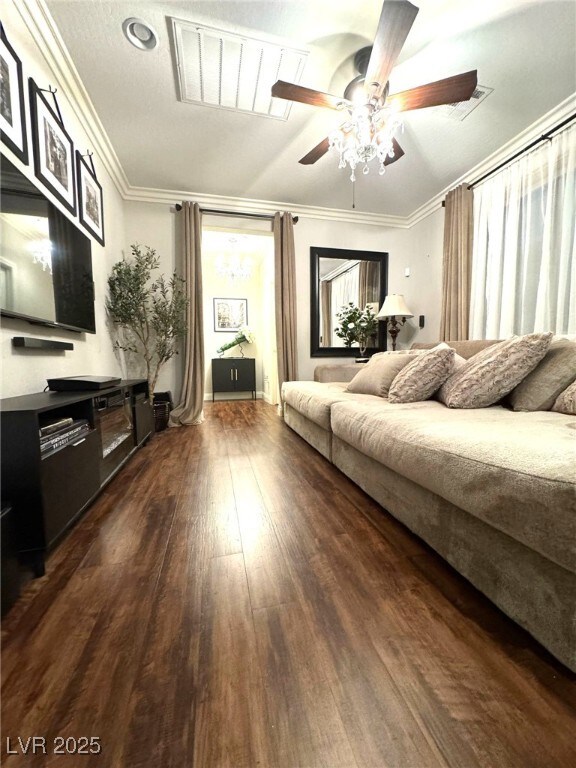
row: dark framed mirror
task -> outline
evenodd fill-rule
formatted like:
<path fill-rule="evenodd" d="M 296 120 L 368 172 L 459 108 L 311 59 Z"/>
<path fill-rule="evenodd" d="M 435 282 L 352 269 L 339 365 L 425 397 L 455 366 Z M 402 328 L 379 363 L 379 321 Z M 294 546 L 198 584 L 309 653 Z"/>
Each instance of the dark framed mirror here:
<path fill-rule="evenodd" d="M 360 354 L 358 346 L 347 347 L 342 339 L 336 335 L 335 330 L 338 325 L 337 312 L 350 301 L 361 309 L 370 304 L 377 315 L 387 293 L 388 253 L 330 248 L 310 247 L 311 299 L 311 357 L 356 357 Z M 380 322 L 377 334 L 370 338 L 366 355 L 386 350 L 386 323 Z"/>

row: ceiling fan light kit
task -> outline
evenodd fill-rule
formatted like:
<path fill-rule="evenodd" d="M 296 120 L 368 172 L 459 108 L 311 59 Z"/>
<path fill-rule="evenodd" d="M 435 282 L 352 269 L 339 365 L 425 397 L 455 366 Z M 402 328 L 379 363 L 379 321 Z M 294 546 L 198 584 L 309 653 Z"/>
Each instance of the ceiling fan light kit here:
<path fill-rule="evenodd" d="M 355 172 L 357 166 L 363 164 L 362 173 L 369 174 L 369 161 L 377 157 L 379 164 L 379 173 L 383 174 L 387 163 L 393 162 L 395 158 L 394 141 L 396 131 L 403 126 L 400 117 L 391 109 L 372 102 L 349 110 L 350 119 L 329 136 L 329 148 L 339 152 L 339 168 L 345 168 L 347 164 L 351 170 L 350 179 L 353 183 L 356 179 Z"/>
<path fill-rule="evenodd" d="M 342 98 L 279 80 L 272 86 L 272 96 L 316 106 L 348 111 L 348 119 L 300 160 L 300 164 L 313 164 L 331 149 L 339 154 L 339 168 L 351 167 L 351 182 L 356 180 L 355 171 L 360 164 L 365 175 L 369 172 L 369 163 L 376 157 L 379 163 L 379 172 L 383 175 L 386 166 L 399 159 L 404 153 L 395 138 L 395 133 L 404 125 L 398 114 L 411 110 L 447 104 L 455 104 L 470 99 L 477 86 L 477 70 L 450 77 L 398 93 L 389 95 L 389 77 L 417 15 L 419 9 L 407 0 L 384 0 L 376 35 L 367 63 L 369 48 L 364 48 L 356 54 L 355 62 L 360 74 L 348 85 Z"/>

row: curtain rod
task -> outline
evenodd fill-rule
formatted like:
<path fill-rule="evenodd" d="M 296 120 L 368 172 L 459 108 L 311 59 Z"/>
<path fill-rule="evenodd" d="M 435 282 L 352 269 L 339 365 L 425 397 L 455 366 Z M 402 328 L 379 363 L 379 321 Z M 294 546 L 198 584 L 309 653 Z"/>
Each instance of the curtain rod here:
<path fill-rule="evenodd" d="M 231 216 L 243 218 L 252 218 L 266 220 L 273 220 L 275 215 L 267 214 L 261 214 L 218 209 L 200 208 L 201 212 L 203 213 L 226 216 Z M 177 211 L 182 211 L 182 205 L 176 202 L 175 207 Z M 298 215 L 293 217 L 293 222 L 297 223 L 299 219 Z"/>
<path fill-rule="evenodd" d="M 510 163 L 542 142 L 551 140 L 552 135 L 571 122 L 576 119 L 576 113 L 573 113 L 546 133 L 542 135 L 485 174 L 468 185 L 468 189 L 472 189 L 477 185 L 492 175 L 506 166 Z M 445 201 L 442 201 L 442 207 L 445 207 Z"/>
<path fill-rule="evenodd" d="M 472 188 L 483 181 L 491 175 L 504 167 L 508 164 L 522 155 L 543 141 L 551 141 L 552 135 L 569 123 L 576 119 L 576 113 L 573 113 L 546 133 L 534 140 L 522 149 L 500 164 L 467 186 L 468 188 Z"/>

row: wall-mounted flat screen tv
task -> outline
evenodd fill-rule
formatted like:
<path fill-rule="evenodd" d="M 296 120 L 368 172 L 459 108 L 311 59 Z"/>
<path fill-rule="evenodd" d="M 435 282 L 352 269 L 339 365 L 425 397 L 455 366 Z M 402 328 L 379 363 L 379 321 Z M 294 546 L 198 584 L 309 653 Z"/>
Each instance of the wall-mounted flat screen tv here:
<path fill-rule="evenodd" d="M 91 255 L 91 241 L 79 228 L 55 207 L 7 158 L 1 155 L 0 174 L 0 314 L 24 319 L 37 324 L 95 333 L 94 294 Z"/>

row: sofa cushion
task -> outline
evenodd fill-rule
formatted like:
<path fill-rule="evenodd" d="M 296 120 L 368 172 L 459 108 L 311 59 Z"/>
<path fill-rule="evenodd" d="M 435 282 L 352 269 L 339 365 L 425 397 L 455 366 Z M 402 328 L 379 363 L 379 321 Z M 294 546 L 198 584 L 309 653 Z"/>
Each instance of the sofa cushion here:
<path fill-rule="evenodd" d="M 358 372 L 364 368 L 365 364 L 361 363 L 349 362 L 348 363 L 330 364 L 321 364 L 316 366 L 314 370 L 314 381 L 327 383 L 334 382 L 350 382 Z"/>
<path fill-rule="evenodd" d="M 339 382 L 325 383 L 310 381 L 297 381 L 293 382 L 285 382 L 282 386 L 282 400 L 301 414 L 325 429 L 330 431 L 330 409 L 332 404 L 341 400 L 361 401 L 377 399 L 373 396 L 346 392 L 346 383 Z"/>
<path fill-rule="evenodd" d="M 391 385 L 395 378 L 403 368 L 413 361 L 414 356 L 407 354 L 383 353 L 374 358 L 362 368 L 348 384 L 347 391 L 360 394 L 369 394 L 381 397 L 387 397 Z"/>
<path fill-rule="evenodd" d="M 576 435 L 573 417 L 547 412 L 513 412 L 500 406 L 475 410 L 449 410 L 434 400 L 406 405 L 387 404 L 387 409 L 376 408 L 370 403 L 337 403 L 332 406 L 332 433 L 356 449 L 537 551 L 567 569 L 576 572 Z"/>
<path fill-rule="evenodd" d="M 449 377 L 438 392 L 438 399 L 451 408 L 483 408 L 496 403 L 516 387 L 529 372 L 534 369 L 547 352 L 552 339 L 553 333 L 535 333 L 519 337 L 515 336 L 507 340 L 486 348 L 475 355 Z"/>
<path fill-rule="evenodd" d="M 576 381 L 575 381 L 565 389 L 556 399 L 551 409 L 554 412 L 572 415 L 576 415 Z"/>
<path fill-rule="evenodd" d="M 576 379 L 576 343 L 565 339 L 553 340 L 544 357 L 533 370 L 508 395 L 507 401 L 514 410 L 521 410 L 530 411 L 551 409 L 556 399 L 566 387 Z"/>
<path fill-rule="evenodd" d="M 454 368 L 455 352 L 444 342 L 417 356 L 397 374 L 389 390 L 388 396 L 390 403 L 407 403 L 427 400 L 446 380 Z"/>

